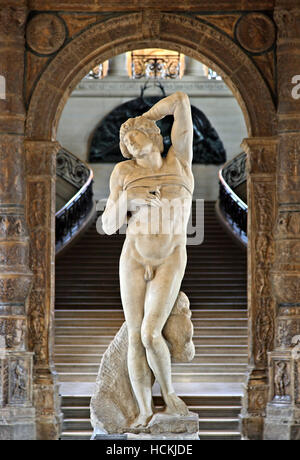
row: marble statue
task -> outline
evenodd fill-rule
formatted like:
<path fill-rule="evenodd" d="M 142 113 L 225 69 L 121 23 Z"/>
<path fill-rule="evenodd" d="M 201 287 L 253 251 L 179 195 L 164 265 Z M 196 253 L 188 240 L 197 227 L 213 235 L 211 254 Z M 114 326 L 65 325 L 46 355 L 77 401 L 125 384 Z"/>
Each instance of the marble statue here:
<path fill-rule="evenodd" d="M 180 348 L 186 346 L 186 359 L 193 359 L 192 328 L 184 325 L 186 320 L 191 324 L 188 299 L 180 289 L 186 266 L 186 231 L 191 208 L 194 181 L 191 168 L 192 156 L 193 129 L 189 97 L 180 91 L 161 100 L 142 116 L 128 119 L 120 128 L 120 147 L 122 154 L 129 160 L 118 163 L 111 174 L 110 183 L 110 193 L 102 219 L 103 231 L 110 235 L 127 223 L 126 237 L 120 258 L 119 271 L 121 297 L 127 330 L 120 331 L 116 342 L 110 347 L 102 364 L 102 372 L 109 376 L 107 361 L 119 349 L 118 362 L 115 366 L 124 377 L 126 373 L 132 388 L 124 390 L 127 400 L 121 402 L 129 407 L 129 394 L 132 390 L 134 405 L 129 419 L 122 422 L 125 430 L 127 424 L 136 432 L 150 426 L 155 414 L 152 399 L 152 389 L 154 378 L 158 382 L 165 405 L 163 415 L 186 417 L 190 414 L 186 405 L 175 393 L 171 378 L 171 355 L 180 359 Z M 171 135 L 171 146 L 166 156 L 162 158 L 163 140 L 155 121 L 172 114 L 174 118 Z M 92 423 L 97 424 L 97 393 L 91 402 Z M 112 391 L 113 380 L 112 376 L 101 391 Z M 176 309 L 185 315 L 185 319 L 176 322 Z M 123 355 L 121 350 L 126 350 L 126 369 L 122 368 Z M 184 346 L 178 338 L 187 331 Z M 101 371 L 96 382 L 101 385 Z M 114 406 L 118 404 L 114 396 Z M 103 411 L 105 403 L 100 403 Z M 178 307 L 181 301 L 183 307 Z M 115 380 L 122 379 L 120 375 Z"/>

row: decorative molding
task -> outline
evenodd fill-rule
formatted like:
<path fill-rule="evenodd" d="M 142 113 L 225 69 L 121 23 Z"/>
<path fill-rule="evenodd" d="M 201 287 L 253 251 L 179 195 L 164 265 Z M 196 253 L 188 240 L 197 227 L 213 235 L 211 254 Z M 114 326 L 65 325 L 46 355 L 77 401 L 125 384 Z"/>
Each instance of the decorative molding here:
<path fill-rule="evenodd" d="M 300 275 L 299 271 L 291 272 L 278 272 L 274 270 L 271 276 L 274 295 L 275 295 L 278 302 L 287 304 L 290 303 L 300 303 Z"/>
<path fill-rule="evenodd" d="M 288 316 L 282 318 L 282 314 L 287 315 L 287 308 L 281 308 L 279 312 L 279 317 L 277 321 L 276 342 L 276 347 L 283 347 L 287 348 L 290 347 L 291 341 L 294 336 L 300 334 L 300 308 L 298 308 L 298 317 L 291 318 Z M 295 311 L 291 313 L 293 313 L 293 317 L 295 315 Z"/>
<path fill-rule="evenodd" d="M 290 238 L 298 239 L 300 232 L 300 212 L 297 210 L 291 211 L 293 210 L 281 210 L 280 208 L 275 229 L 275 236 L 277 240 L 282 239 L 292 239 Z"/>
<path fill-rule="evenodd" d="M 108 75 L 104 80 L 97 80 L 93 81 L 87 80 L 82 80 L 73 91 L 70 97 L 123 97 L 125 93 L 127 97 L 138 97 L 140 93 L 141 87 L 147 80 L 143 78 L 138 80 L 131 80 L 127 77 L 110 79 Z M 210 80 L 205 77 L 201 77 L 193 79 L 184 77 L 181 79 L 176 81 L 176 86 L 173 81 L 164 80 L 163 85 L 166 93 L 169 94 L 175 91 L 179 91 L 184 90 L 188 93 L 190 97 L 234 97 L 232 93 L 224 82 L 220 80 Z M 157 89 L 149 87 L 147 90 L 147 95 L 152 96 L 157 95 Z"/>
<path fill-rule="evenodd" d="M 5 6 L 0 5 L 0 41 L 3 38 L 7 38 L 7 36 L 16 40 L 19 39 L 23 39 L 25 22 L 26 22 L 27 14 L 28 10 L 25 6 L 9 5 L 9 4 Z"/>
<path fill-rule="evenodd" d="M 186 0 L 183 2 L 172 2 L 160 0 L 142 0 L 124 3 L 124 0 L 111 0 L 108 2 L 98 2 L 87 0 L 83 1 L 57 0 L 48 0 L 46 6 L 44 0 L 31 0 L 30 4 L 32 9 L 37 10 L 51 10 L 55 11 L 59 10 L 81 12 L 126 12 L 133 11 L 137 9 L 150 9 L 169 11 L 188 11 L 193 12 L 206 11 L 227 11 L 231 12 L 235 10 L 237 11 L 244 10 L 272 10 L 274 6 L 274 0 L 246 0 L 242 2 L 239 0 L 215 0 L 212 4 L 211 0 Z"/>
<path fill-rule="evenodd" d="M 267 367 L 267 352 L 273 349 L 274 345 L 275 322 L 274 320 L 275 312 L 274 303 L 270 297 L 262 297 L 259 299 L 260 303 L 256 319 L 256 326 L 255 330 L 256 336 L 256 342 L 255 346 L 256 352 L 255 357 L 256 363 L 262 364 Z"/>
<path fill-rule="evenodd" d="M 243 48 L 252 53 L 263 53 L 270 49 L 274 44 L 276 36 L 275 26 L 272 20 L 266 15 L 259 13 L 249 13 L 242 16 L 236 25 L 236 31 L 235 31 L 237 39 Z"/>
<path fill-rule="evenodd" d="M 161 13 L 159 10 L 149 9 L 144 9 L 142 15 L 142 33 L 144 38 L 147 39 L 159 39 L 160 37 L 161 17 Z"/>
<path fill-rule="evenodd" d="M 300 7 L 288 9 L 280 8 L 274 8 L 274 19 L 277 25 L 278 31 L 278 36 L 279 40 L 288 39 L 299 38 L 300 11 Z"/>
<path fill-rule="evenodd" d="M 241 146 L 247 154 L 247 170 L 248 174 L 255 175 L 276 175 L 277 159 L 278 138 L 274 137 L 272 138 L 252 138 L 244 139 Z"/>
<path fill-rule="evenodd" d="M 25 350 L 25 337 L 27 325 L 26 324 L 26 318 L 14 317 L 0 317 L 0 349 L 5 348 L 8 350 Z"/>
<path fill-rule="evenodd" d="M 32 51 L 42 55 L 49 55 L 57 52 L 64 42 L 66 38 L 66 29 L 63 20 L 58 15 L 52 14 L 38 14 L 31 19 L 27 25 L 26 36 L 28 46 L 30 47 Z"/>

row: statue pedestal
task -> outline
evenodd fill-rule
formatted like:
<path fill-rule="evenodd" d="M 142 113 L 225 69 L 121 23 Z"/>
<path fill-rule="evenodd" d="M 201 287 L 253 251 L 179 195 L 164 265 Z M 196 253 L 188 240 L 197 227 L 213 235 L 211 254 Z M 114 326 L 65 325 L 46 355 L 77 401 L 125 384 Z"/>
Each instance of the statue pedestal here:
<path fill-rule="evenodd" d="M 188 416 L 173 415 L 158 413 L 155 414 L 150 422 L 145 428 L 133 429 L 125 429 L 123 434 L 111 434 L 100 432 L 100 430 L 95 429 L 91 439 L 94 440 L 171 440 L 199 440 L 199 418 L 196 413 L 190 412 Z"/>
<path fill-rule="evenodd" d="M 130 440 L 144 441 L 145 440 L 156 440 L 173 441 L 173 440 L 177 441 L 181 441 L 200 440 L 200 439 L 197 433 L 164 433 L 157 435 L 143 433 L 139 434 L 127 433 L 128 434 L 120 435 L 98 434 L 92 437 L 91 440 L 119 441 Z"/>
<path fill-rule="evenodd" d="M 271 402 L 267 404 L 266 418 L 264 432 L 264 440 L 300 440 L 300 410 L 295 408 L 292 404 L 283 404 Z"/>
<path fill-rule="evenodd" d="M 32 407 L 10 407 L 6 406 L 5 408 L 0 408 L 0 440 L 36 440 L 36 432 L 35 413 L 35 409 Z"/>

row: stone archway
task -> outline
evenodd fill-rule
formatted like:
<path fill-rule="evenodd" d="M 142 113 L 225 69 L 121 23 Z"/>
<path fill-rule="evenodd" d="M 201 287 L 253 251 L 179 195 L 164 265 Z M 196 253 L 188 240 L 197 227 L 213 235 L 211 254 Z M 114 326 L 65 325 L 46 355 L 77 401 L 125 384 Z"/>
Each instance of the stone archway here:
<path fill-rule="evenodd" d="M 240 105 L 244 115 L 250 139 L 243 143 L 249 157 L 249 242 L 248 249 L 249 271 L 249 361 L 252 367 L 248 385 L 243 417 L 245 430 L 251 431 L 254 419 L 254 431 L 260 429 L 267 400 L 268 381 L 267 376 L 267 343 L 272 343 L 273 336 L 261 345 L 260 354 L 257 350 L 258 336 L 261 329 L 257 326 L 265 320 L 265 308 L 268 312 L 274 330 L 275 304 L 265 306 L 265 296 L 270 294 L 269 265 L 261 265 L 255 249 L 258 238 L 267 239 L 270 254 L 273 249 L 273 240 L 270 236 L 275 219 L 275 194 L 276 154 L 277 144 L 273 137 L 275 128 L 276 112 L 271 92 L 261 73 L 245 51 L 225 33 L 205 21 L 177 14 L 146 11 L 114 17 L 88 27 L 72 39 L 51 59 L 33 86 L 27 113 L 25 136 L 27 167 L 27 216 L 32 215 L 32 203 L 31 199 L 39 188 L 39 200 L 36 221 L 40 223 L 45 212 L 51 216 L 51 230 L 45 222 L 43 246 L 32 260 L 31 270 L 36 274 L 29 302 L 29 322 L 34 319 L 34 313 L 44 298 L 44 327 L 42 331 L 43 339 L 29 337 L 29 343 L 40 345 L 36 350 L 39 379 L 36 384 L 37 392 L 36 403 L 37 413 L 44 402 L 42 395 L 50 391 L 55 379 L 45 377 L 51 374 L 52 361 L 48 351 L 53 341 L 52 324 L 54 308 L 53 302 L 54 280 L 54 245 L 55 155 L 57 150 L 56 131 L 61 112 L 72 90 L 94 65 L 121 53 L 137 48 L 156 47 L 176 50 L 203 62 L 217 71 L 232 90 Z M 39 287 L 39 267 L 43 267 L 46 280 L 43 288 Z M 262 291 L 255 290 L 255 283 L 258 275 L 263 277 L 264 285 Z M 28 224 L 32 239 L 41 226 L 33 227 L 29 219 Z M 57 411 L 57 400 L 54 396 L 49 413 Z M 267 206 L 257 206 L 264 199 Z"/>
<path fill-rule="evenodd" d="M 84 31 L 65 46 L 50 62 L 35 85 L 30 102 L 26 122 L 26 137 L 31 139 L 54 140 L 60 114 L 69 95 L 76 85 L 88 72 L 91 67 L 111 57 L 133 49 L 151 47 L 156 47 L 177 50 L 202 62 L 216 69 L 233 92 L 241 106 L 245 118 L 249 136 L 269 136 L 273 134 L 274 123 L 276 114 L 275 108 L 270 91 L 260 72 L 245 52 L 225 34 L 200 20 L 196 20 L 185 16 L 156 12 L 155 17 L 141 12 L 121 16 L 98 23 Z"/>

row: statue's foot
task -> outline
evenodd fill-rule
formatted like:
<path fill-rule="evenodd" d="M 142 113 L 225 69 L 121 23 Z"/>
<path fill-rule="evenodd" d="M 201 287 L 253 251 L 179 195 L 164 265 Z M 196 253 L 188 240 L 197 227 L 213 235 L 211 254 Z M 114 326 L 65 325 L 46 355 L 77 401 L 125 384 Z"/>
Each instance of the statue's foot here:
<path fill-rule="evenodd" d="M 181 415 L 186 416 L 184 415 L 189 415 L 189 411 L 187 406 L 186 405 L 175 393 L 171 393 L 164 398 L 166 405 L 165 409 L 164 409 L 163 413 L 168 414 L 177 415 Z"/>
<path fill-rule="evenodd" d="M 150 414 L 140 414 L 129 427 L 136 429 L 146 427 L 150 421 L 153 415 L 153 413 L 148 413 Z"/>

